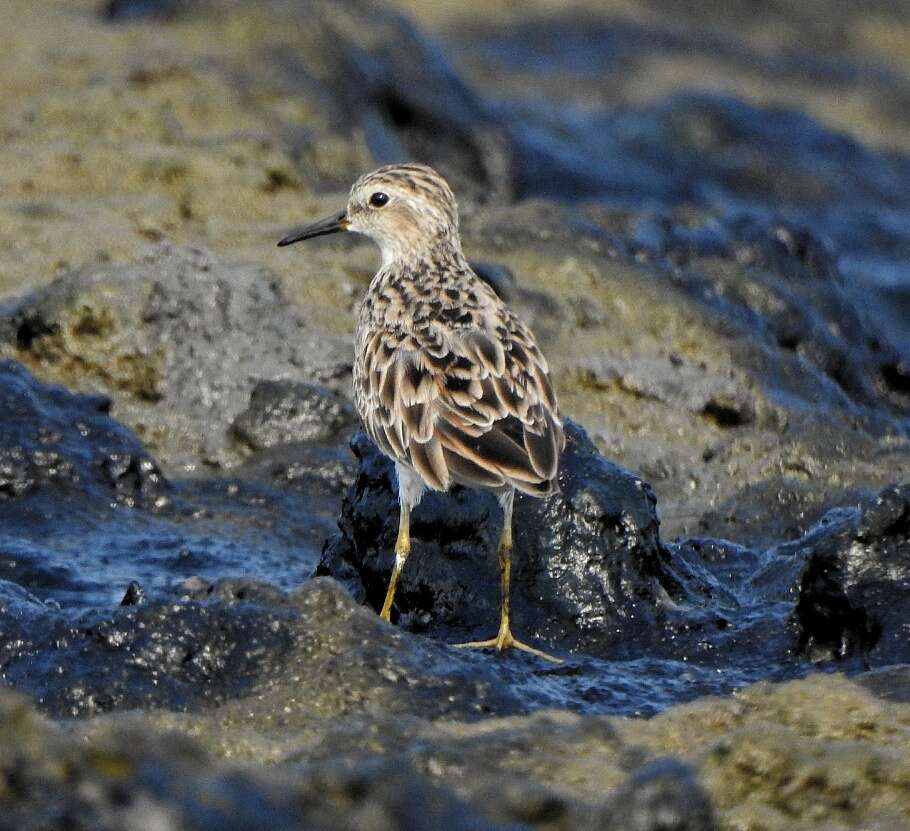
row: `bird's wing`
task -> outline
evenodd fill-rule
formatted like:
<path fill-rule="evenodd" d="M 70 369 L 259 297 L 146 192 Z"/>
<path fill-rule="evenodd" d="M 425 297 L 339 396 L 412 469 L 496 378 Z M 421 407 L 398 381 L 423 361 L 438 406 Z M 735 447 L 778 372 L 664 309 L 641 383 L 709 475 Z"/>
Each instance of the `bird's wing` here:
<path fill-rule="evenodd" d="M 456 330 L 430 327 L 417 335 L 389 331 L 373 333 L 364 350 L 365 422 L 372 437 L 389 455 L 413 467 L 431 489 L 446 490 L 453 481 L 468 485 L 494 488 L 509 485 L 541 496 L 551 491 L 565 439 L 546 362 L 527 326 L 505 309 L 494 325 Z"/>

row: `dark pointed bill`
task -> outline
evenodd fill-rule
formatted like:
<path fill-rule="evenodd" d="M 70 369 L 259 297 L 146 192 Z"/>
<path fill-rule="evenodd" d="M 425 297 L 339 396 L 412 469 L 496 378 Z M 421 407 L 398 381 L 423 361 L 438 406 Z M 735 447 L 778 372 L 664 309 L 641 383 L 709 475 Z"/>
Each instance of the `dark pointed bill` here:
<path fill-rule="evenodd" d="M 348 224 L 345 210 L 334 215 L 297 229 L 286 236 L 277 243 L 280 248 L 300 241 L 347 230 Z"/>

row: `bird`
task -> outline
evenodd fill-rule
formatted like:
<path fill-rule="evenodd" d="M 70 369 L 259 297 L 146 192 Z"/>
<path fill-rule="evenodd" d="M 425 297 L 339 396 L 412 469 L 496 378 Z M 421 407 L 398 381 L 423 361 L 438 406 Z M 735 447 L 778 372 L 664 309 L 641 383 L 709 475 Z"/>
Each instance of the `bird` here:
<path fill-rule="evenodd" d="M 410 553 L 410 516 L 427 490 L 446 492 L 454 485 L 493 491 L 503 509 L 503 525 L 497 549 L 500 574 L 500 625 L 496 636 L 455 646 L 506 650 L 514 648 L 556 663 L 560 660 L 515 638 L 511 630 L 510 593 L 513 506 L 516 491 L 544 499 L 558 491 L 557 474 L 566 439 L 548 364 L 529 326 L 511 311 L 487 283 L 477 275 L 462 252 L 457 201 L 447 181 L 430 166 L 413 162 L 379 167 L 355 180 L 344 209 L 326 218 L 297 228 L 277 243 L 281 247 L 337 232 L 351 232 L 371 238 L 379 247 L 382 261 L 360 304 L 356 327 L 353 387 L 355 405 L 367 434 L 395 464 L 400 510 L 394 563 L 380 617 L 389 622 L 398 581 Z"/>

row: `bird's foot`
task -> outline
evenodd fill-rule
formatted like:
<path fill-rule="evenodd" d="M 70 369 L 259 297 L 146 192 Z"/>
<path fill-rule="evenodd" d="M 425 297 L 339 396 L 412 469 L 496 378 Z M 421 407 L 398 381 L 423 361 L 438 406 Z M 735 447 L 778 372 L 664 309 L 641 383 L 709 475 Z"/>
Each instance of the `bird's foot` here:
<path fill-rule="evenodd" d="M 550 655 L 514 638 L 507 623 L 501 626 L 497 636 L 488 640 L 476 641 L 454 644 L 457 648 L 482 648 L 495 649 L 500 652 L 513 648 L 517 649 L 554 663 L 562 663 L 562 659 Z"/>

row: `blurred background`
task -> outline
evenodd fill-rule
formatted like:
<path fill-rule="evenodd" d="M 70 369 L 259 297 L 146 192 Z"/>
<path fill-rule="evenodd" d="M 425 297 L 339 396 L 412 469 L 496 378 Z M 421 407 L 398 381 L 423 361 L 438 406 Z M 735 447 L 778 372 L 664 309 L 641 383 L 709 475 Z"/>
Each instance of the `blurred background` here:
<path fill-rule="evenodd" d="M 454 180 L 463 201 L 504 202 L 540 197 L 634 210 L 692 208 L 755 218 L 772 213 L 799 218 L 836 246 L 840 267 L 863 280 L 904 276 L 910 103 L 910 20 L 905 3 L 881 1 L 859 4 L 838 0 L 694 3 L 659 0 L 608 2 L 328 2 L 296 0 L 49 0 L 40 4 L 11 0 L 3 3 L 2 114 L 2 186 L 7 199 L 32 200 L 31 214 L 4 202 L 4 248 L 12 253 L 0 266 L 0 288 L 10 289 L 48 273 L 48 266 L 79 262 L 100 252 L 126 256 L 138 237 L 207 240 L 223 250 L 261 244 L 257 232 L 309 214 L 308 194 L 345 189 L 356 175 L 377 163 L 415 157 L 436 165 Z M 81 233 L 61 233 L 75 212 Z"/>
<path fill-rule="evenodd" d="M 266 265 L 313 329 L 346 338 L 376 259 L 371 248 L 348 238 L 289 255 L 272 244 L 287 227 L 336 209 L 356 176 L 380 163 L 410 158 L 434 164 L 451 180 L 460 199 L 467 249 L 522 287 L 510 297 L 531 318 L 555 364 L 564 411 L 586 424 L 603 450 L 656 484 L 667 533 L 715 530 L 755 537 L 756 522 L 704 513 L 771 477 L 771 504 L 794 504 L 786 533 L 799 532 L 832 499 L 885 476 L 849 461 L 824 484 L 797 459 L 811 454 L 803 442 L 781 451 L 780 430 L 809 421 L 808 436 L 818 434 L 818 421 L 859 419 L 875 432 L 904 434 L 910 412 L 910 19 L 907 3 L 767 0 L 477 3 L 343 0 L 44 0 L 6 0 L 0 9 L 4 45 L 0 67 L 0 292 L 21 292 L 85 262 L 132 262 L 153 242 L 208 246 L 218 257 Z M 167 465 L 193 467 L 184 457 L 170 458 L 165 429 L 141 433 Z M 71 386 L 86 387 L 85 378 L 44 362 L 39 371 Z M 134 429 L 144 426 L 115 387 L 121 414 Z M 759 431 L 744 445 L 739 427 Z"/>

